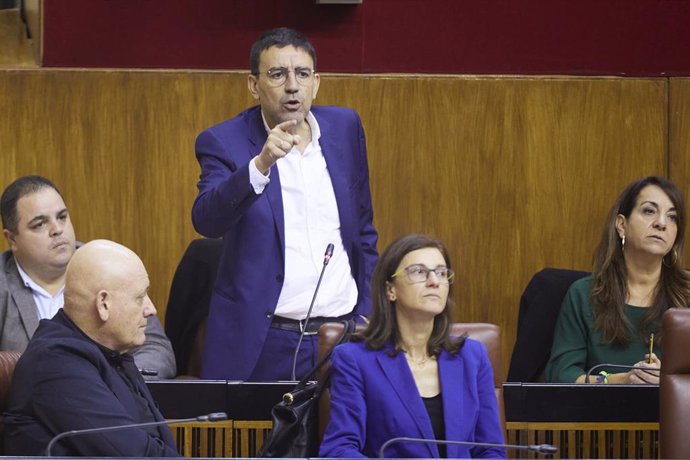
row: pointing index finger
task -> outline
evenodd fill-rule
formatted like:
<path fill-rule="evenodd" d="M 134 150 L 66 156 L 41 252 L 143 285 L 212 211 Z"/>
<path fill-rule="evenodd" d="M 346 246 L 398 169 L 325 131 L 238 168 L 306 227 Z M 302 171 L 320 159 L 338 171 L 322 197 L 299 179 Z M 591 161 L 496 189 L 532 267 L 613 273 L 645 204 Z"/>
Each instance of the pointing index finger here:
<path fill-rule="evenodd" d="M 280 123 L 276 126 L 278 129 L 284 132 L 288 133 L 290 129 L 297 125 L 297 120 L 291 119 L 293 120 L 288 120 Z"/>

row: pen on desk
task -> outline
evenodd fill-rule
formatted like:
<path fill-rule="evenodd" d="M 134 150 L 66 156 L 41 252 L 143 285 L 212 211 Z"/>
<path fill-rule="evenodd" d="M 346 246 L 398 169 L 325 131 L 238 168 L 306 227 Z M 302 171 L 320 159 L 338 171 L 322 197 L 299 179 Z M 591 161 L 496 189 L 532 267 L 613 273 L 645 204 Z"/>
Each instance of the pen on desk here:
<path fill-rule="evenodd" d="M 652 362 L 652 357 L 654 342 L 654 333 L 651 333 L 650 335 L 649 352 L 648 359 L 648 363 L 651 364 Z"/>

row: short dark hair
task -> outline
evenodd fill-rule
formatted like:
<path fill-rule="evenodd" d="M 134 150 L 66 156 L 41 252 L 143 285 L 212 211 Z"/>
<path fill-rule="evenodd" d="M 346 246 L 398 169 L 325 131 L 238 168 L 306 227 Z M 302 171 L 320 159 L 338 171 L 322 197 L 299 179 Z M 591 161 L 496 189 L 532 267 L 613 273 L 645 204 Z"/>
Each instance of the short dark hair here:
<path fill-rule="evenodd" d="M 46 188 L 53 188 L 62 198 L 62 194 L 51 181 L 44 177 L 36 175 L 29 175 L 23 176 L 15 180 L 4 190 L 0 200 L 0 215 L 2 220 L 3 228 L 8 230 L 13 233 L 17 233 L 18 220 L 17 217 L 17 203 L 20 198 Z"/>
<path fill-rule="evenodd" d="M 418 249 L 435 248 L 440 251 L 448 268 L 452 268 L 449 254 L 445 246 L 439 241 L 427 235 L 415 234 L 410 234 L 399 238 L 389 245 L 381 255 L 372 275 L 371 285 L 373 313 L 368 327 L 356 340 L 364 340 L 368 347 L 374 349 L 382 349 L 389 340 L 394 343 L 396 353 L 400 352 L 399 333 L 395 315 L 395 301 L 391 301 L 388 296 L 387 283 L 392 282 L 394 274 L 402 259 L 409 253 Z M 432 333 L 427 344 L 427 350 L 430 356 L 438 356 L 442 348 L 451 353 L 457 353 L 464 343 L 465 335 L 459 338 L 450 336 L 452 319 L 451 315 L 454 308 L 452 285 L 450 285 L 447 302 L 442 312 L 435 317 Z"/>
<path fill-rule="evenodd" d="M 288 46 L 293 46 L 296 48 L 301 49 L 307 52 L 313 60 L 314 70 L 316 69 L 316 53 L 315 49 L 308 39 L 300 33 L 292 29 L 283 27 L 266 31 L 255 41 L 251 48 L 250 55 L 250 72 L 254 75 L 259 74 L 259 68 L 260 56 L 262 52 L 274 46 L 281 48 Z"/>

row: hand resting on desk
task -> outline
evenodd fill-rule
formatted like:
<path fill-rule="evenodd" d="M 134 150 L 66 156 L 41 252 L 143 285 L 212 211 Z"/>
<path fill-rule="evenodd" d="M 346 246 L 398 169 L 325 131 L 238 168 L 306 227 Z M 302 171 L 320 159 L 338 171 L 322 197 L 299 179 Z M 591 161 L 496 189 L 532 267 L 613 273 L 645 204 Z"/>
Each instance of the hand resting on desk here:
<path fill-rule="evenodd" d="M 659 373 L 661 366 L 661 362 L 656 354 L 652 353 L 651 358 L 651 364 L 650 362 L 649 355 L 645 355 L 645 359 L 635 364 L 635 366 L 647 368 L 649 370 L 637 369 L 633 369 L 628 372 L 629 376 L 628 381 L 633 384 L 659 384 Z"/>

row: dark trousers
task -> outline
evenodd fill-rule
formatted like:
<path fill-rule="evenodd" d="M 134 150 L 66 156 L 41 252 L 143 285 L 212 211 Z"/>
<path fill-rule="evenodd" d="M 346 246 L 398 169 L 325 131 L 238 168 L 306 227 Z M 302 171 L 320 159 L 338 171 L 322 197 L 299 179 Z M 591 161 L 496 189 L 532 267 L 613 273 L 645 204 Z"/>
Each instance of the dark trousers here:
<path fill-rule="evenodd" d="M 274 328 L 270 328 L 256 367 L 248 379 L 248 381 L 264 381 L 291 380 L 292 367 L 295 352 L 299 339 L 300 333 Z M 313 335 L 305 335 L 301 343 L 297 361 L 296 374 L 297 380 L 301 379 L 316 364 L 318 357 L 318 334 Z"/>

